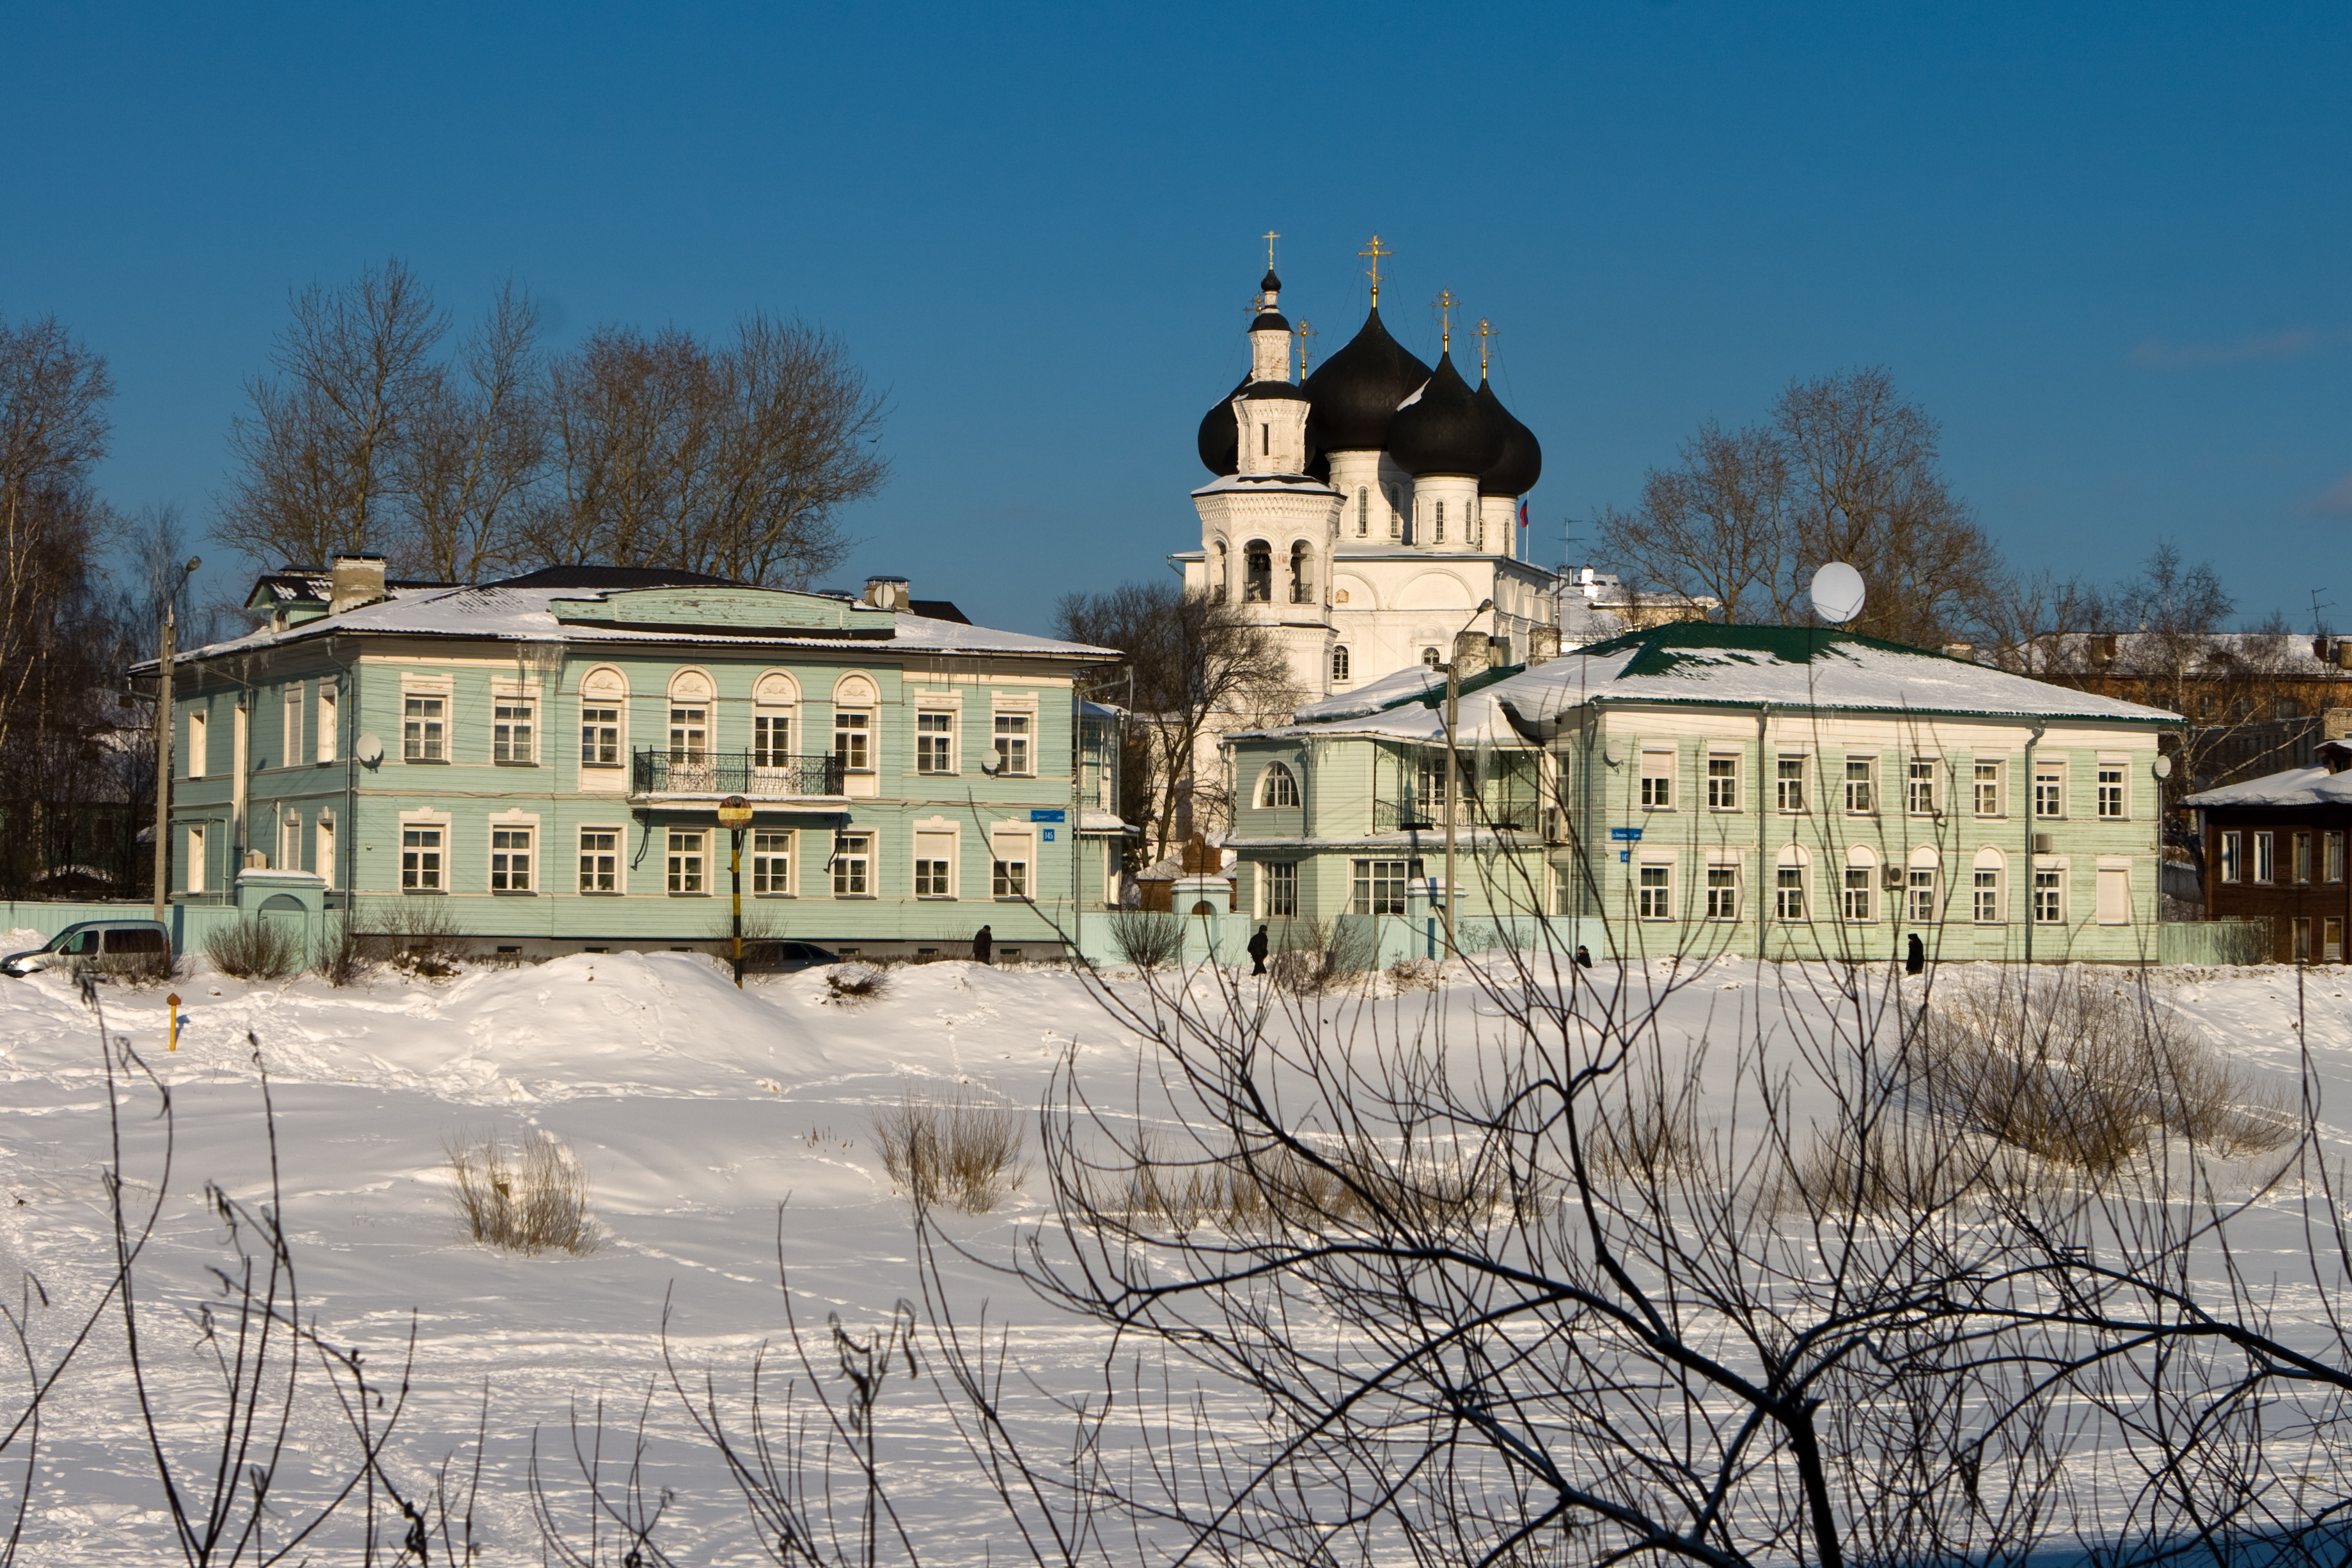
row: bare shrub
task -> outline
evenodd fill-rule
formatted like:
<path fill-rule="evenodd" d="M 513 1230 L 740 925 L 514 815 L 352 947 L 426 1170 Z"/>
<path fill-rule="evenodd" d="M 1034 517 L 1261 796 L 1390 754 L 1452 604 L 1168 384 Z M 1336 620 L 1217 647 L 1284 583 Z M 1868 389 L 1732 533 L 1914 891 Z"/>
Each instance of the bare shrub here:
<path fill-rule="evenodd" d="M 1394 989 L 1400 993 L 1412 991 L 1434 991 L 1438 988 L 1442 973 L 1440 964 L 1434 960 L 1404 958 L 1391 965 L 1388 973 Z"/>
<path fill-rule="evenodd" d="M 546 1135 L 521 1137 L 506 1145 L 495 1131 L 479 1135 L 461 1132 L 444 1142 L 456 1180 L 455 1201 L 476 1242 L 527 1254 L 555 1250 L 583 1256 L 596 1247 L 595 1227 L 589 1211 L 585 1170 L 570 1144 Z"/>
<path fill-rule="evenodd" d="M 280 924 L 255 915 L 215 929 L 206 938 L 205 952 L 219 971 L 240 979 L 278 980 L 295 973 L 301 964 L 301 943 L 299 937 Z"/>
<path fill-rule="evenodd" d="M 879 966 L 862 963 L 836 964 L 826 972 L 827 994 L 821 1000 L 844 1006 L 861 1007 L 878 1000 L 888 992 L 889 979 L 887 970 Z"/>
<path fill-rule="evenodd" d="M 1278 950 L 1269 958 L 1268 968 L 1275 988 L 1286 994 L 1306 998 L 1345 987 L 1373 966 L 1370 931 L 1358 922 L 1343 920 L 1297 919 L 1283 924 Z"/>
<path fill-rule="evenodd" d="M 76 970 L 100 980 L 134 985 L 150 985 L 178 978 L 180 970 L 176 955 L 168 949 L 142 952 L 109 952 L 80 962 Z"/>
<path fill-rule="evenodd" d="M 1907 1061 L 1910 1089 L 1937 1115 L 2044 1159 L 2095 1172 L 2110 1171 L 2164 1132 L 2227 1157 L 2276 1149 L 2294 1134 L 2293 1118 L 2254 1085 L 2178 1012 L 2141 989 L 2079 971 L 2036 979 L 2002 976 L 1997 983 L 1952 986 L 1925 1016 Z"/>
<path fill-rule="evenodd" d="M 472 955 L 472 943 L 463 933 L 456 910 L 445 897 L 415 896 L 376 901 L 358 921 L 370 933 L 359 940 L 360 956 L 386 963 L 404 973 L 425 979 L 446 979 L 458 973 L 461 962 Z"/>
<path fill-rule="evenodd" d="M 1585 1155 L 1597 1177 L 1607 1182 L 1639 1181 L 1654 1184 L 1667 1176 L 1690 1173 L 1701 1168 L 1705 1152 L 1697 1125 L 1697 1083 L 1687 1077 L 1669 1094 L 1661 1072 L 1637 1072 L 1628 1077 L 1620 1097 L 1595 1116 Z"/>
<path fill-rule="evenodd" d="M 1126 961 L 1144 970 L 1156 969 L 1174 961 L 1181 950 L 1182 928 L 1181 917 L 1167 911 L 1127 910 L 1115 912 L 1109 918 L 1114 946 Z"/>
<path fill-rule="evenodd" d="M 894 1182 L 924 1207 L 944 1205 L 968 1214 L 986 1214 L 1020 1184 L 1026 1173 L 1020 1163 L 1025 1140 L 1025 1116 L 1019 1107 L 969 1087 L 959 1087 L 941 1097 L 919 1082 L 906 1085 L 898 1104 L 878 1113 L 874 1123 L 885 1166 Z"/>
<path fill-rule="evenodd" d="M 1507 1173 L 1473 1156 L 1403 1154 L 1340 1142 L 1311 1158 L 1277 1144 L 1248 1150 L 1200 1151 L 1189 1158 L 1171 1156 L 1160 1141 L 1146 1135 L 1135 1146 L 1131 1163 L 1092 1184 L 1101 1208 L 1188 1233 L 1209 1226 L 1236 1236 L 1285 1231 L 1320 1235 L 1363 1221 L 1373 1212 L 1434 1228 L 1472 1221 L 1510 1203 L 1528 1203 L 1535 1194 L 1515 1190 Z"/>
<path fill-rule="evenodd" d="M 1853 1213 L 1890 1218 L 1918 1215 L 1949 1205 L 1973 1191 L 2019 1179 L 2026 1167 L 2014 1152 L 1988 1153 L 1954 1139 L 1948 1131 L 1927 1124 L 1817 1137 L 1802 1153 L 1792 1157 L 1773 1206 L 1803 1213 L 1816 1219 Z"/>
<path fill-rule="evenodd" d="M 364 949 L 366 940 L 359 931 L 348 908 L 326 928 L 319 954 L 313 965 L 314 972 L 334 987 L 345 987 L 358 983 L 370 965 Z"/>

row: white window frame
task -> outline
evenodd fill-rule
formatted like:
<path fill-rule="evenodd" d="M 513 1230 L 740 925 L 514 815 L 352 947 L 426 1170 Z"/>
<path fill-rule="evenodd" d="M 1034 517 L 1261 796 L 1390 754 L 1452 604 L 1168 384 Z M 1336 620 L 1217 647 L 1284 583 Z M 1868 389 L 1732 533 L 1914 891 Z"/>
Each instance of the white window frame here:
<path fill-rule="evenodd" d="M 340 715 L 339 689 L 335 683 L 322 680 L 317 686 L 313 753 L 316 763 L 331 763 L 338 760 L 340 749 L 339 719 Z"/>
<path fill-rule="evenodd" d="M 1972 760 L 1971 777 L 1971 800 L 1973 816 L 1979 819 L 1999 819 L 2006 817 L 2006 759 L 1979 756 Z"/>
<path fill-rule="evenodd" d="M 281 766 L 294 767 L 302 762 L 304 718 L 304 687 L 299 681 L 285 687 L 281 710 Z"/>
<path fill-rule="evenodd" d="M 942 705 L 925 705 L 918 710 L 916 772 L 935 776 L 952 775 L 960 773 L 959 710 Z"/>
<path fill-rule="evenodd" d="M 2251 882 L 2259 885 L 2276 885 L 2275 836 L 2273 830 L 2253 830 L 2251 836 L 2252 843 Z"/>
<path fill-rule="evenodd" d="M 913 896 L 919 900 L 933 901 L 956 900 L 960 895 L 960 838 L 954 824 L 937 819 L 913 825 Z"/>
<path fill-rule="evenodd" d="M 576 870 L 575 891 L 584 897 L 600 898 L 620 896 L 626 892 L 625 828 L 618 825 L 581 824 L 574 832 Z M 597 887 L 591 884 L 606 873 L 595 862 L 609 858 L 611 887 Z M 613 840 L 610 847 L 590 844 L 587 835 L 609 835 Z"/>
<path fill-rule="evenodd" d="M 530 895 L 538 893 L 538 825 L 535 819 L 501 821 L 493 818 L 488 826 L 488 887 L 490 891 L 506 896 Z M 520 845 L 512 841 L 520 836 Z"/>
<path fill-rule="evenodd" d="M 331 890 L 337 888 L 337 846 L 335 820 L 331 811 L 322 809 L 313 822 L 311 833 L 315 873 L 320 877 L 326 888 Z"/>
<path fill-rule="evenodd" d="M 199 779 L 205 776 L 208 766 L 209 715 L 205 709 L 192 705 L 187 711 L 187 737 L 184 751 L 185 778 Z"/>
<path fill-rule="evenodd" d="M 1998 926 L 2006 924 L 2005 857 L 1994 850 L 1989 861 L 1986 851 L 1980 850 L 1973 861 L 1970 870 L 1970 922 L 1979 926 Z"/>
<path fill-rule="evenodd" d="M 1294 860 L 1261 862 L 1262 913 L 1266 919 L 1294 919 L 1298 917 L 1298 862 Z"/>
<path fill-rule="evenodd" d="M 1782 815 L 1793 816 L 1805 814 L 1809 808 L 1808 773 L 1808 757 L 1803 753 L 1780 752 L 1775 758 L 1775 795 L 1777 810 Z"/>
<path fill-rule="evenodd" d="M 1914 927 L 1940 924 L 1942 918 L 1940 893 L 1940 865 L 1914 862 L 1906 868 L 1904 891 L 1906 923 Z"/>
<path fill-rule="evenodd" d="M 1705 868 L 1705 919 L 1716 922 L 1736 921 L 1741 919 L 1741 890 L 1738 863 L 1727 861 L 1709 861 Z"/>
<path fill-rule="evenodd" d="M 688 827 L 665 827 L 664 891 L 671 898 L 711 897 L 713 880 L 709 830 Z"/>
<path fill-rule="evenodd" d="M 1636 862 L 1633 892 L 1635 919 L 1648 922 L 1671 921 L 1674 918 L 1674 863 L 1666 859 L 1651 859 Z"/>
<path fill-rule="evenodd" d="M 751 832 L 752 859 L 751 891 L 754 898 L 788 898 L 795 896 L 799 860 L 796 828 L 755 828 Z M 776 877 L 774 862 L 780 858 L 783 860 L 782 877 Z"/>
<path fill-rule="evenodd" d="M 1938 805 L 1941 759 L 1931 756 L 1912 756 L 1906 763 L 1906 815 L 1916 817 L 1932 818 L 1941 815 Z"/>
<path fill-rule="evenodd" d="M 399 823 L 401 892 L 405 896 L 446 894 L 450 889 L 452 837 L 450 822 L 446 816 L 424 816 L 404 818 Z M 428 843 L 424 837 L 428 834 L 434 836 Z"/>
<path fill-rule="evenodd" d="M 2226 884 L 2238 884 L 2242 883 L 2244 866 L 2242 856 L 2242 837 L 2241 830 L 2225 830 L 2219 835 L 2217 874 L 2220 881 Z"/>
<path fill-rule="evenodd" d="M 191 894 L 205 891 L 206 862 L 206 832 L 205 825 L 191 823 L 185 828 L 185 864 L 183 868 L 184 889 Z"/>
<path fill-rule="evenodd" d="M 625 700 L 583 696 L 578 705 L 580 740 L 580 764 L 583 769 L 622 769 L 629 764 L 626 738 L 627 704 Z M 604 755 L 607 736 L 610 742 L 610 761 Z"/>
<path fill-rule="evenodd" d="M 447 693 L 425 690 L 403 690 L 402 762 L 439 766 L 449 762 L 449 710 L 451 699 Z"/>
<path fill-rule="evenodd" d="M 871 828 L 836 830 L 827 868 L 831 882 L 832 896 L 837 899 L 870 899 L 877 896 L 874 880 L 875 835 Z"/>
<path fill-rule="evenodd" d="M 289 810 L 281 813 L 278 835 L 278 869 L 301 870 L 302 820 L 298 811 Z"/>
<path fill-rule="evenodd" d="M 992 712 L 992 741 L 997 763 L 996 776 L 1033 777 L 1036 774 L 1035 763 L 1037 733 L 1036 716 L 1033 711 L 998 709 Z"/>
<path fill-rule="evenodd" d="M 1422 861 L 1390 858 L 1353 858 L 1350 863 L 1350 911 L 1362 915 L 1404 915 L 1409 914 L 1412 884 L 1420 879 Z M 1385 894 L 1389 889 L 1396 889 L 1393 909 Z M 1403 868 L 1402 876 L 1392 874 L 1392 868 Z"/>
<path fill-rule="evenodd" d="M 541 700 L 536 690 L 494 689 L 492 696 L 491 761 L 498 766 L 538 766 L 539 759 Z M 519 727 L 525 732 L 519 746 L 513 731 Z M 520 710 L 520 721 L 514 716 L 517 710 Z"/>
<path fill-rule="evenodd" d="M 1018 827 L 997 827 L 991 830 L 989 847 L 991 858 L 991 897 L 999 901 L 1027 902 L 1034 900 L 1037 886 L 1036 835 L 1025 826 Z M 1020 858 L 1008 858 L 1005 851 L 1009 847 Z"/>
<path fill-rule="evenodd" d="M 1879 868 L 1874 858 L 1854 859 L 1850 858 L 1842 865 L 1838 913 L 1841 922 L 1851 925 L 1877 924 Z"/>
<path fill-rule="evenodd" d="M 1333 685 L 1347 685 L 1352 682 L 1351 669 L 1352 657 L 1348 644 L 1335 645 L 1331 652 L 1330 668 L 1330 679 Z"/>
<path fill-rule="evenodd" d="M 1705 756 L 1705 802 L 1709 812 L 1736 813 L 1742 809 L 1740 755 L 1737 752 L 1711 752 Z"/>
<path fill-rule="evenodd" d="M 875 709 L 836 706 L 834 710 L 832 756 L 845 776 L 872 774 L 875 771 Z"/>
<path fill-rule="evenodd" d="M 1639 757 L 1636 805 L 1644 812 L 1675 810 L 1675 776 L 1677 765 L 1678 749 L 1671 746 L 1644 744 Z"/>
<path fill-rule="evenodd" d="M 1876 786 L 1880 760 L 1877 755 L 1849 753 L 1844 756 L 1842 778 L 1842 797 L 1844 814 L 1851 816 L 1868 816 L 1877 815 L 1878 793 Z"/>
<path fill-rule="evenodd" d="M 2127 758 L 2099 757 L 2095 763 L 2095 816 L 2096 820 L 2107 822 L 2130 820 L 2130 765 Z"/>
<path fill-rule="evenodd" d="M 2037 758 L 2033 765 L 2032 805 L 2033 819 L 2037 821 L 2059 821 L 2067 819 L 2067 763 L 2065 759 L 2047 760 Z"/>
<path fill-rule="evenodd" d="M 1288 766 L 1277 761 L 1268 763 L 1261 771 L 1255 803 L 1261 809 L 1292 808 L 1300 805 L 1301 798 L 1296 775 Z M 1280 798 L 1286 792 L 1289 798 Z"/>
<path fill-rule="evenodd" d="M 2032 906 L 2030 913 L 2032 923 L 2038 926 L 2064 926 L 2067 922 L 2068 896 L 2066 869 L 2064 866 L 2037 864 L 2032 868 Z"/>

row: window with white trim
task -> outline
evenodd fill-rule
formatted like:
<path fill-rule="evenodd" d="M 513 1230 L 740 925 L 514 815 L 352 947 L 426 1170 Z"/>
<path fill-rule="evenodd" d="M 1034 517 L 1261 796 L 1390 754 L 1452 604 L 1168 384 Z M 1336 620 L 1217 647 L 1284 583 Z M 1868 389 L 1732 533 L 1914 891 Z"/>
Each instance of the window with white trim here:
<path fill-rule="evenodd" d="M 669 708 L 668 760 L 672 764 L 697 767 L 707 764 L 709 757 L 709 710 L 704 705 L 673 705 Z"/>
<path fill-rule="evenodd" d="M 403 760 L 408 763 L 447 761 L 446 740 L 446 699 L 441 696 L 410 694 L 404 697 Z"/>
<path fill-rule="evenodd" d="M 1706 918 L 1711 921 L 1736 921 L 1739 914 L 1738 866 L 1727 864 L 1710 864 L 1706 868 Z"/>
<path fill-rule="evenodd" d="M 281 765 L 292 766 L 302 761 L 303 700 L 303 688 L 298 683 L 286 688 L 283 696 L 282 713 Z"/>
<path fill-rule="evenodd" d="M 2242 880 L 2242 834 L 2237 830 L 2222 832 L 2220 836 L 2218 858 L 2220 880 L 2225 883 L 2236 883 Z"/>
<path fill-rule="evenodd" d="M 1915 864 L 1907 869 L 1906 891 L 1908 900 L 1907 921 L 1912 926 L 1938 923 L 1937 868 Z"/>
<path fill-rule="evenodd" d="M 1027 900 L 1030 895 L 1030 869 L 1031 838 L 1027 833 L 999 833 L 992 837 L 992 894 L 999 900 Z"/>
<path fill-rule="evenodd" d="M 872 835 L 843 832 L 835 834 L 832 868 L 833 893 L 836 898 L 871 897 L 874 890 L 870 874 Z"/>
<path fill-rule="evenodd" d="M 755 769 L 780 770 L 788 767 L 792 761 L 792 720 L 788 714 L 767 712 L 753 715 L 751 764 Z"/>
<path fill-rule="evenodd" d="M 1851 923 L 1870 923 L 1875 919 L 1875 892 L 1876 867 L 1874 862 L 1848 862 L 1843 868 L 1842 903 L 1841 910 L 1843 920 Z"/>
<path fill-rule="evenodd" d="M 289 811 L 281 818 L 278 837 L 278 865 L 281 869 L 299 870 L 302 868 L 301 838 L 301 819 L 299 814 Z"/>
<path fill-rule="evenodd" d="M 2097 764 L 2095 781 L 2097 818 L 2104 820 L 2125 820 L 2127 816 L 2127 768 L 2126 764 L 2103 761 Z"/>
<path fill-rule="evenodd" d="M 206 868 L 206 837 L 205 826 L 191 824 L 186 830 L 186 861 L 184 870 L 184 884 L 185 890 L 192 893 L 204 891 L 205 888 Z"/>
<path fill-rule="evenodd" d="M 1330 663 L 1331 679 L 1334 684 L 1346 684 L 1351 680 L 1351 659 L 1349 648 L 1344 644 L 1333 647 Z"/>
<path fill-rule="evenodd" d="M 1278 762 L 1267 765 L 1261 774 L 1256 804 L 1262 808 L 1290 807 L 1299 805 L 1299 794 L 1295 776 L 1287 767 Z"/>
<path fill-rule="evenodd" d="M 1874 756 L 1850 756 L 1845 759 L 1843 768 L 1843 810 L 1849 815 L 1862 816 L 1874 814 L 1876 798 L 1875 779 L 1878 760 Z"/>
<path fill-rule="evenodd" d="M 187 716 L 187 737 L 185 763 L 185 776 L 192 779 L 205 777 L 208 764 L 208 715 L 201 710 L 191 709 Z"/>
<path fill-rule="evenodd" d="M 583 894 L 616 894 L 619 890 L 620 831 L 613 828 L 582 827 L 578 837 L 578 890 Z"/>
<path fill-rule="evenodd" d="M 2000 852 L 1989 847 L 1977 852 L 1971 873 L 1971 920 L 1978 925 L 2005 924 L 2003 877 L 2005 863 Z"/>
<path fill-rule="evenodd" d="M 2346 879 L 2346 834 L 2341 831 L 2329 831 L 2324 834 L 2324 879 L 2328 882 L 2343 882 Z"/>
<path fill-rule="evenodd" d="M 2004 782 L 2005 764 L 1999 759 L 1979 758 L 1974 760 L 1972 770 L 1972 802 L 1974 815 L 1979 818 L 1998 818 L 2005 816 Z"/>
<path fill-rule="evenodd" d="M 528 826 L 494 826 L 491 832 L 490 888 L 493 892 L 522 893 L 531 891 L 533 830 Z"/>
<path fill-rule="evenodd" d="M 1780 813 L 1790 815 L 1803 814 L 1807 809 L 1806 758 L 1800 754 L 1782 754 L 1776 759 L 1776 806 Z"/>
<path fill-rule="evenodd" d="M 956 773 L 955 725 L 957 717 L 953 710 L 934 710 L 918 712 L 917 770 L 924 773 L 945 774 Z"/>
<path fill-rule="evenodd" d="M 1673 781 L 1676 754 L 1673 750 L 1645 750 L 1641 753 L 1638 802 L 1643 810 L 1669 810 L 1673 808 Z"/>
<path fill-rule="evenodd" d="M 1774 917 L 1782 923 L 1799 923 L 1808 920 L 1804 876 L 1805 868 L 1802 865 L 1784 862 L 1776 868 L 1776 883 L 1774 892 Z"/>
<path fill-rule="evenodd" d="M 2054 820 L 2065 817 L 2065 763 L 2062 761 L 2047 761 L 2037 759 L 2034 764 L 2032 788 L 2032 813 L 2035 819 Z"/>
<path fill-rule="evenodd" d="M 1673 918 L 1672 897 L 1672 865 L 1664 863 L 1646 863 L 1637 866 L 1636 918 L 1646 921 L 1665 921 Z"/>
<path fill-rule="evenodd" d="M 1355 859 L 1352 863 L 1351 912 L 1361 915 L 1404 915 L 1407 911 L 1410 879 L 1417 879 L 1421 872 L 1421 862 L 1400 859 Z"/>
<path fill-rule="evenodd" d="M 2065 888 L 2063 868 L 2037 867 L 2033 871 L 2033 921 L 2035 924 L 2056 925 L 2064 923 Z"/>
<path fill-rule="evenodd" d="M 2255 883 L 2265 884 L 2275 882 L 2274 835 L 2270 831 L 2264 830 L 2252 833 L 2252 879 Z"/>
<path fill-rule="evenodd" d="M 1710 811 L 1738 811 L 1740 805 L 1738 759 L 1736 755 L 1709 755 L 1706 760 L 1706 806 Z"/>
<path fill-rule="evenodd" d="M 2312 882 L 2315 866 L 2313 835 L 2307 831 L 2298 831 L 2292 835 L 2292 880 L 2299 885 Z"/>
<path fill-rule="evenodd" d="M 671 896 L 703 896 L 709 892 L 707 868 L 707 835 L 700 830 L 671 829 L 667 832 L 666 874 L 667 893 Z"/>
<path fill-rule="evenodd" d="M 793 830 L 756 830 L 751 835 L 751 890 L 756 897 L 782 897 L 790 895 Z"/>
<path fill-rule="evenodd" d="M 337 687 L 322 681 L 318 687 L 317 699 L 318 710 L 315 730 L 315 760 L 320 763 L 331 763 L 337 760 L 339 746 L 339 695 Z"/>
<path fill-rule="evenodd" d="M 836 765 L 846 773 L 863 773 L 872 771 L 870 745 L 872 735 L 872 714 L 866 710 L 836 709 L 834 717 L 834 758 Z"/>
<path fill-rule="evenodd" d="M 1267 862 L 1263 865 L 1265 897 L 1265 914 L 1270 918 L 1285 919 L 1295 918 L 1298 912 L 1297 879 L 1297 862 Z"/>
<path fill-rule="evenodd" d="M 1909 816 L 1931 817 L 1938 815 L 1937 777 L 1940 764 L 1937 758 L 1915 757 L 1908 761 L 1906 777 L 1906 811 Z"/>
<path fill-rule="evenodd" d="M 915 835 L 914 887 L 918 899 L 945 900 L 956 898 L 955 869 L 957 836 L 952 831 L 918 830 Z"/>
<path fill-rule="evenodd" d="M 996 712 L 993 716 L 993 740 L 999 774 L 1027 776 L 1034 773 L 1031 758 L 1032 718 L 1024 713 Z"/>
<path fill-rule="evenodd" d="M 402 830 L 402 889 L 404 893 L 444 891 L 444 856 L 446 829 L 439 826 L 405 826 Z"/>
<path fill-rule="evenodd" d="M 622 710 L 618 705 L 595 704 L 583 706 L 580 711 L 581 728 L 581 764 L 585 767 L 616 767 L 622 765 L 621 729 Z"/>
<path fill-rule="evenodd" d="M 496 698 L 493 706 L 492 762 L 497 764 L 525 765 L 536 763 L 535 721 L 536 701 L 530 698 L 504 696 Z"/>

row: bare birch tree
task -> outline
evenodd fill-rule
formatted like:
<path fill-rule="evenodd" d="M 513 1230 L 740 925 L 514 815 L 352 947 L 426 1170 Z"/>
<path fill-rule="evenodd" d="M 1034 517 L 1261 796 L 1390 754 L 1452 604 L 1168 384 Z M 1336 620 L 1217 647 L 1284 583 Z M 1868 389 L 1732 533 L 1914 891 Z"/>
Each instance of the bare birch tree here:
<path fill-rule="evenodd" d="M 1787 455 L 1772 431 L 1753 428 L 1728 433 L 1711 421 L 1682 447 L 1680 467 L 1648 471 L 1640 503 L 1632 512 L 1605 507 L 1596 519 L 1602 548 L 1614 563 L 1647 584 L 1688 597 L 1711 596 L 1720 601 L 1725 622 L 1790 618 L 1791 529 Z"/>
<path fill-rule="evenodd" d="M 499 290 L 486 319 L 466 338 L 453 364 L 436 368 L 420 400 L 411 436 L 401 446 L 399 485 L 407 500 L 409 528 L 403 552 L 415 571 L 443 581 L 475 583 L 512 563 L 521 525 L 545 467 L 548 446 L 546 395 L 538 348 L 540 313 L 536 303 L 511 281 Z"/>

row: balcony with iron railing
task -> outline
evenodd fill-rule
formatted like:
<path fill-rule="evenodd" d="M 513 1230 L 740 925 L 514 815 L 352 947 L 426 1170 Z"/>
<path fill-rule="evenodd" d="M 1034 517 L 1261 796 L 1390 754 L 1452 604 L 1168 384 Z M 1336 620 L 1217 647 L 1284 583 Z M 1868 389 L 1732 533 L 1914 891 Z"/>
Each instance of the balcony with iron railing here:
<path fill-rule="evenodd" d="M 839 759 L 831 754 L 789 755 L 782 752 L 637 750 L 633 756 L 631 792 L 633 796 L 721 797 L 739 795 L 748 799 L 833 798 L 845 796 L 846 769 Z"/>

